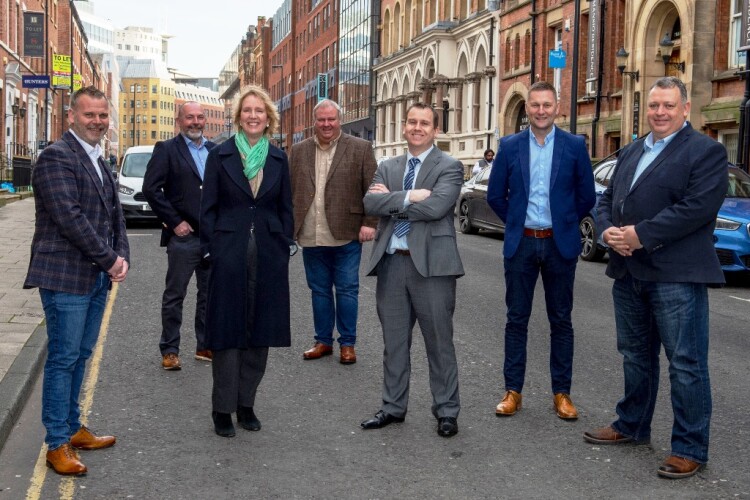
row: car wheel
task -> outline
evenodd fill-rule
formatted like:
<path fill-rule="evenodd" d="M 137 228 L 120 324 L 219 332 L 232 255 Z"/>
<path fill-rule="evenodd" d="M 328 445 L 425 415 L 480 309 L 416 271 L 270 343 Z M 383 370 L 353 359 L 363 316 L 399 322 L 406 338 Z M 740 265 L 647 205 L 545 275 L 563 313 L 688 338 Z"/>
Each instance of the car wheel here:
<path fill-rule="evenodd" d="M 599 261 L 603 258 L 605 251 L 598 246 L 598 236 L 593 218 L 590 216 L 586 216 L 580 223 L 579 227 L 581 238 L 582 249 L 580 254 L 582 259 L 586 261 Z"/>
<path fill-rule="evenodd" d="M 460 205 L 459 222 L 459 227 L 461 232 L 465 234 L 476 234 L 478 231 L 478 229 L 472 226 L 471 221 L 469 215 L 469 209 L 467 201 L 462 201 Z"/>

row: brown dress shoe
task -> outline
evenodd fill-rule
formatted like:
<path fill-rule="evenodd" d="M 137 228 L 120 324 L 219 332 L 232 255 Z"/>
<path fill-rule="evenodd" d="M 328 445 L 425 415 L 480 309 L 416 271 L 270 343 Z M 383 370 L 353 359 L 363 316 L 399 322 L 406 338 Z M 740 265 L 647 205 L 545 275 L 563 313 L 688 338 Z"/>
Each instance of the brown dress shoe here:
<path fill-rule="evenodd" d="M 333 351 L 333 347 L 319 342 L 316 342 L 312 348 L 308 350 L 303 353 L 303 359 L 317 359 L 327 355 L 331 355 Z"/>
<path fill-rule="evenodd" d="M 77 432 L 71 437 L 70 442 L 72 447 L 84 450 L 93 450 L 111 447 L 115 444 L 116 440 L 115 436 L 97 436 L 93 433 L 86 426 L 81 426 Z"/>
<path fill-rule="evenodd" d="M 164 370 L 181 370 L 181 364 L 178 355 L 175 353 L 168 353 L 162 356 L 162 366 Z"/>
<path fill-rule="evenodd" d="M 633 438 L 621 434 L 615 430 L 610 426 L 608 426 L 584 432 L 584 440 L 593 444 L 607 445 L 622 444 L 632 442 Z"/>
<path fill-rule="evenodd" d="M 698 463 L 682 457 L 674 456 L 674 455 L 667 458 L 657 471 L 659 476 L 672 479 L 677 479 L 686 478 L 692 476 L 698 472 L 703 468 L 704 464 Z"/>
<path fill-rule="evenodd" d="M 342 346 L 340 349 L 340 364 L 351 364 L 356 363 L 356 359 L 357 361 L 355 350 L 353 346 Z"/>
<path fill-rule="evenodd" d="M 554 406 L 558 417 L 565 420 L 574 420 L 578 418 L 578 413 L 568 394 L 564 393 L 558 393 L 554 395 Z"/>
<path fill-rule="evenodd" d="M 507 390 L 501 402 L 496 406 L 496 416 L 513 416 L 522 406 L 522 395 L 515 391 Z"/>
<path fill-rule="evenodd" d="M 81 462 L 69 443 L 66 443 L 61 446 L 53 450 L 47 451 L 46 456 L 46 462 L 47 466 L 53 469 L 57 473 L 61 475 L 83 475 L 87 473 L 87 467 Z"/>
<path fill-rule="evenodd" d="M 212 351 L 208 350 L 200 350 L 196 352 L 194 357 L 196 360 L 212 362 Z"/>

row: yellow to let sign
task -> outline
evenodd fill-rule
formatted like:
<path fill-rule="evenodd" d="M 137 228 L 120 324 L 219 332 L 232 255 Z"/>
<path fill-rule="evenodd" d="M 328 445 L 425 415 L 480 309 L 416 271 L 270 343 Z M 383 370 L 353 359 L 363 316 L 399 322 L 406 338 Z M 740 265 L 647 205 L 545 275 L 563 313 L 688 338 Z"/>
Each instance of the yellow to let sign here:
<path fill-rule="evenodd" d="M 73 91 L 75 91 L 79 90 L 82 86 L 82 75 L 78 74 L 74 74 L 73 87 Z"/>
<path fill-rule="evenodd" d="M 71 56 L 53 54 L 53 72 L 58 73 L 66 73 L 70 74 L 71 70 Z"/>

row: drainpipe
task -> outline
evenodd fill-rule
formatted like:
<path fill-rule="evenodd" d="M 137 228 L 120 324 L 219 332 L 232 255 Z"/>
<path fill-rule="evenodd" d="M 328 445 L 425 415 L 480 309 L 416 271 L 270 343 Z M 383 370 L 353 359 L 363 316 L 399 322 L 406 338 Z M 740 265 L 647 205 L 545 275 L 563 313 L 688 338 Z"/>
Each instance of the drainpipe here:
<path fill-rule="evenodd" d="M 493 111 L 493 89 L 494 77 L 490 75 L 488 85 L 488 105 L 487 126 L 487 130 L 491 130 Z M 489 45 L 489 65 L 493 67 L 494 61 L 494 34 L 495 20 L 494 15 L 491 15 L 490 22 Z M 489 144 L 491 143 L 492 134 L 491 132 L 487 134 L 487 149 L 489 148 Z"/>
<path fill-rule="evenodd" d="M 535 83 L 536 75 L 536 19 L 537 15 L 536 8 L 536 0 L 531 0 L 531 12 L 530 14 L 532 23 L 531 36 L 531 51 L 530 74 L 530 84 Z"/>
<path fill-rule="evenodd" d="M 602 0 L 601 4 L 600 19 L 599 53 L 597 87 L 596 85 L 595 113 L 592 122 L 592 124 L 591 158 L 595 158 L 597 153 L 597 145 L 598 123 L 600 118 L 601 108 L 601 91 L 603 75 L 604 53 L 605 22 L 606 10 L 606 2 Z"/>
<path fill-rule="evenodd" d="M 570 120 L 570 133 L 575 134 L 577 133 L 577 95 L 579 59 L 579 52 L 580 33 L 579 26 L 581 6 L 581 0 L 574 0 L 575 9 L 574 18 L 574 42 L 572 68 L 572 80 Z"/>

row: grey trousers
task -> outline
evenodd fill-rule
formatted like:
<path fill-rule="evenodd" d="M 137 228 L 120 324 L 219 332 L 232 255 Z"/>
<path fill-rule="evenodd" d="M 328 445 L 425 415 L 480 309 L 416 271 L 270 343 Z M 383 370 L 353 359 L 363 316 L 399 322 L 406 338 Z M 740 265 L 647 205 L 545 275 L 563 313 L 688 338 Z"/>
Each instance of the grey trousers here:
<path fill-rule="evenodd" d="M 376 294 L 378 315 L 382 325 L 384 344 L 383 366 L 384 370 L 383 399 L 382 410 L 396 417 L 404 417 L 407 411 L 410 371 L 410 353 L 413 326 L 418 321 L 424 339 L 428 361 L 430 386 L 433 398 L 431 411 L 435 417 L 457 417 L 460 410 L 457 364 L 453 341 L 453 315 L 455 307 L 456 276 L 422 277 L 414 266 L 411 257 L 396 254 L 384 256 L 378 266 Z"/>
<path fill-rule="evenodd" d="M 228 349 L 213 352 L 212 369 L 213 378 L 212 405 L 213 411 L 221 413 L 232 413 L 236 411 L 238 406 L 253 407 L 258 387 L 265 373 L 269 351 L 269 347 L 251 347 L 247 349 Z"/>

